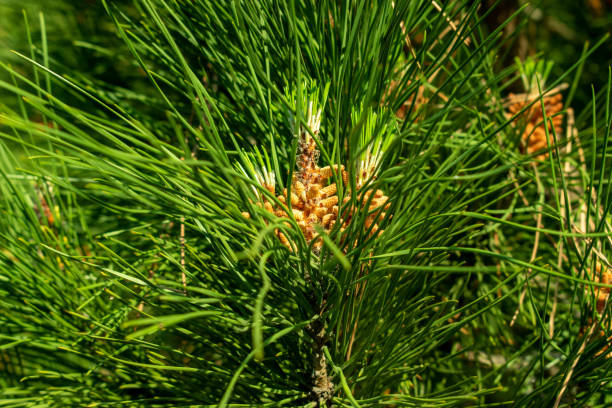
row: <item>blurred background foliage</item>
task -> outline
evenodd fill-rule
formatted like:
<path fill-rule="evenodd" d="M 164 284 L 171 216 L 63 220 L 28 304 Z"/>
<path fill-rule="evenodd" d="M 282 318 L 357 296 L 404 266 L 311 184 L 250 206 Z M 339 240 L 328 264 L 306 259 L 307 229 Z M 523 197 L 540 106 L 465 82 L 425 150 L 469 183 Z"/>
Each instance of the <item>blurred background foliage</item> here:
<path fill-rule="evenodd" d="M 29 76 L 33 74 L 33 67 L 13 52 L 16 51 L 37 59 L 41 58 L 42 31 L 41 26 L 45 28 L 50 67 L 57 72 L 69 72 L 80 77 L 75 79 L 86 82 L 96 89 L 105 91 L 112 97 L 128 98 L 132 95 L 151 93 L 145 74 L 129 56 L 125 43 L 117 36 L 115 24 L 107 15 L 101 1 L 97 0 L 0 0 L 0 60 L 11 65 L 19 72 Z M 0 103 L 14 108 L 17 100 L 13 97 L 0 95 Z M 130 1 L 121 0 L 116 3 L 129 10 Z M 0 79 L 9 80 L 7 71 L 1 70 Z M 29 48 L 34 49 L 37 55 L 29 55 Z M 139 104 L 138 108 L 143 110 L 148 104 Z M 60 88 L 57 97 L 64 97 Z"/>
<path fill-rule="evenodd" d="M 610 35 L 612 31 L 612 0 L 584 0 L 574 1 L 552 0 L 542 0 L 530 2 L 524 1 L 528 5 L 525 10 L 529 18 L 529 23 L 522 35 L 526 44 L 526 53 L 531 54 L 540 53 L 547 58 L 555 62 L 552 75 L 558 77 L 575 63 L 577 56 L 581 55 L 586 44 L 592 44 L 605 35 Z M 589 85 L 593 84 L 597 92 L 605 88 L 607 77 L 607 68 L 612 62 L 612 53 L 608 44 L 596 51 L 589 59 L 583 69 L 581 81 L 576 94 L 576 108 L 586 105 L 591 99 L 591 91 Z"/>
<path fill-rule="evenodd" d="M 539 56 L 555 62 L 550 76 L 557 78 L 572 67 L 580 55 L 584 53 L 585 47 L 591 46 L 601 38 L 612 33 L 612 0 L 578 0 L 574 1 L 554 0 L 500 0 L 482 0 L 481 10 L 496 6 L 496 11 L 487 17 L 487 27 L 491 31 L 522 7 L 523 13 L 527 18 L 523 23 L 519 24 L 520 19 L 516 19 L 504 29 L 504 35 L 508 40 L 506 47 L 506 53 L 500 62 L 504 65 L 512 64 L 517 57 L 522 60 L 529 56 Z M 595 88 L 596 92 L 604 89 L 607 81 L 607 68 L 612 62 L 612 53 L 608 45 L 594 51 L 583 68 L 573 107 L 579 110 L 591 101 L 591 83 Z"/>

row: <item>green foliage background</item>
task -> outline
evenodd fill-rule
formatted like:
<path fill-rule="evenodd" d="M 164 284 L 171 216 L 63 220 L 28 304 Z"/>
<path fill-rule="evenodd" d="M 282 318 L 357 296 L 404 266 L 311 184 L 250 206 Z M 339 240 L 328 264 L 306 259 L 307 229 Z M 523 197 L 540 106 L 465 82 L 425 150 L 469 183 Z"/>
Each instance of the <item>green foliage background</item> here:
<path fill-rule="evenodd" d="M 433 2 L 337 1 L 178 1 L 158 0 L 70 2 L 37 2 L 0 2 L 0 287 L 0 407 L 105 406 L 408 406 L 420 407 L 505 406 L 610 406 L 611 359 L 601 352 L 611 334 L 609 305 L 599 317 L 594 307 L 597 288 L 611 286 L 591 281 L 597 265 L 610 266 L 610 67 L 606 29 L 610 13 L 591 19 L 574 11 L 573 42 L 558 48 L 555 34 L 538 28 L 532 7 L 546 9 L 545 18 L 566 21 L 570 9 L 547 7 L 548 2 L 510 10 L 507 20 L 485 25 L 503 6 L 483 8 L 471 1 Z M 321 165 L 345 164 L 349 172 L 358 165 L 360 140 L 375 140 L 377 130 L 363 126 L 366 113 L 375 110 L 393 137 L 373 185 L 390 196 L 391 208 L 379 222 L 384 231 L 378 238 L 368 237 L 363 216 L 355 217 L 345 232 L 331 231 L 320 254 L 312 252 L 293 221 L 289 227 L 255 205 L 257 181 L 237 168 L 255 161 L 254 149 L 265 152 L 282 188 L 294 172 L 297 142 L 288 115 L 306 123 L 305 105 L 293 102 L 328 84 L 319 141 Z M 521 126 L 505 114 L 504 99 L 510 91 L 522 92 L 519 68 L 506 58 L 524 35 L 555 65 L 541 92 L 565 82 L 567 107 L 574 110 L 575 122 L 565 134 L 549 133 L 550 155 L 542 162 L 520 152 Z M 325 352 L 328 371 L 335 388 L 333 398 L 322 402 L 313 391 L 313 354 Z M 274 235 L 274 227 L 284 228 L 297 248 L 289 252 Z M 322 345 L 313 338 L 313 328 L 326 328 Z M 392 113 L 409 101 L 405 121 Z M 419 91 L 428 99 L 426 104 L 410 103 Z M 346 245 L 346 235 L 357 238 L 355 246 Z M 519 29 L 504 35 L 510 23 Z"/>

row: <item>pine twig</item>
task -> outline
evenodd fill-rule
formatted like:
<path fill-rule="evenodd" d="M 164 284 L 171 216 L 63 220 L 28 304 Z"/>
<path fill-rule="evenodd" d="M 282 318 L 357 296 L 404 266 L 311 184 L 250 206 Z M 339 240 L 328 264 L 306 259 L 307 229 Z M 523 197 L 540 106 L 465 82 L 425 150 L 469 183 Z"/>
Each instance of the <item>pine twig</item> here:
<path fill-rule="evenodd" d="M 581 346 L 578 351 L 570 369 L 567 374 L 563 383 L 562 389 L 560 391 L 558 395 L 553 408 L 558 408 L 564 394 L 567 389 L 569 382 L 573 374 L 575 368 L 583 352 L 593 333 L 595 328 L 597 325 L 597 321 L 594 321 L 589 330 Z"/>
<path fill-rule="evenodd" d="M 327 338 L 325 328 L 325 324 L 322 318 L 325 306 L 325 301 L 323 301 L 317 313 L 319 318 L 314 321 L 306 328 L 312 339 L 313 384 L 311 394 L 313 400 L 317 402 L 320 407 L 330 405 L 334 392 L 334 385 L 329 376 L 327 369 L 327 362 L 325 353 Z"/>
<path fill-rule="evenodd" d="M 186 285 L 185 262 L 185 226 L 184 221 L 185 223 L 185 218 L 181 216 L 180 225 L 180 255 L 181 273 L 181 277 L 183 288 L 184 293 L 186 294 Z"/>

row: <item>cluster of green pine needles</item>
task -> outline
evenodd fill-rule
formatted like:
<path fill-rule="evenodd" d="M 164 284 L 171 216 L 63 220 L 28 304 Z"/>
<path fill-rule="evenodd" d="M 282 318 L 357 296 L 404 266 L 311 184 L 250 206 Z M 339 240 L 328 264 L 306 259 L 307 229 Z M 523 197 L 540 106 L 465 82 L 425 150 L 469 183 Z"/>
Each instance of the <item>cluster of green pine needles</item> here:
<path fill-rule="evenodd" d="M 547 60 L 535 58 L 507 67 L 501 66 L 502 32 L 509 21 L 522 19 L 521 9 L 490 33 L 481 24 L 494 11 L 471 1 L 203 0 L 101 0 L 94 19 L 114 38 L 73 38 L 69 51 L 56 46 L 45 15 L 24 14 L 21 47 L 2 57 L 0 87 L 0 407 L 324 407 L 514 407 L 604 407 L 612 405 L 612 359 L 607 349 L 612 333 L 612 308 L 603 299 L 612 286 L 600 277 L 612 266 L 611 165 L 609 157 L 611 73 L 586 106 L 572 105 L 583 68 L 593 51 L 610 45 L 606 38 L 595 40 L 564 75 L 554 76 Z M 277 215 L 261 206 L 263 196 L 291 215 L 291 198 L 282 203 L 277 196 L 291 197 L 301 133 L 315 139 L 319 166 L 336 169 L 328 181 L 338 186 L 338 214 L 355 207 L 349 220 L 327 230 L 317 227 L 320 249 L 304 237 L 295 217 Z M 563 89 L 562 131 L 544 124 L 547 146 L 536 153 L 524 149 L 525 115 L 544 104 L 554 89 Z M 380 233 L 372 233 L 369 213 L 360 207 L 367 192 L 380 189 L 388 198 L 388 207 L 375 218 Z M 530 96 L 519 113 L 508 114 L 507 97 L 517 86 Z M 273 193 L 263 188 L 274 179 Z M 281 242 L 280 230 L 291 244 Z"/>

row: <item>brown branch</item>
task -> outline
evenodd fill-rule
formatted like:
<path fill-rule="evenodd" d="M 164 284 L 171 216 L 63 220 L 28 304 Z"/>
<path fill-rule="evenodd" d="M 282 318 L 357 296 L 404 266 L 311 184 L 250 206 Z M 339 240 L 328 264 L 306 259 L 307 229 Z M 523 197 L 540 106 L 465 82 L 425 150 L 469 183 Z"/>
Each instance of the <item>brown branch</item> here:
<path fill-rule="evenodd" d="M 325 323 L 322 317 L 325 307 L 325 299 L 319 305 L 317 313 L 319 318 L 315 320 L 307 327 L 307 331 L 312 339 L 312 347 L 313 353 L 312 357 L 313 379 L 311 394 L 311 398 L 316 402 L 318 407 L 330 406 L 334 391 L 334 385 L 331 380 L 327 370 L 327 362 L 324 352 L 324 348 L 327 342 L 327 337 L 325 329 Z"/>
<path fill-rule="evenodd" d="M 181 274 L 183 290 L 186 295 L 186 285 L 185 262 L 185 223 L 184 225 L 185 218 L 181 216 L 180 229 L 180 258 L 181 270 Z"/>
<path fill-rule="evenodd" d="M 581 346 L 569 371 L 566 376 L 562 387 L 556 400 L 553 408 L 558 408 L 562 398 L 568 386 L 570 380 L 573 374 L 575 368 L 584 350 L 592 335 L 597 324 L 597 322 L 593 322 Z"/>

